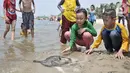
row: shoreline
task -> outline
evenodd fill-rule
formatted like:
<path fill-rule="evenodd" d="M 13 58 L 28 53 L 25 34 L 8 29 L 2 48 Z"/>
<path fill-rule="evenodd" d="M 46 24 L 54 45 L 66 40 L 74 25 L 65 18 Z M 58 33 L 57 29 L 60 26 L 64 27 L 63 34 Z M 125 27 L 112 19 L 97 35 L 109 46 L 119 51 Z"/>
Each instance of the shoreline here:
<path fill-rule="evenodd" d="M 75 60 L 76 62 L 70 65 L 66 65 L 62 67 L 54 68 L 46 67 L 42 65 L 37 63 L 33 63 L 33 60 L 43 60 L 48 57 L 54 55 L 63 55 L 60 53 L 63 48 L 66 48 L 62 46 L 61 46 L 59 41 L 59 37 L 58 33 L 56 29 L 59 26 L 56 23 L 47 21 L 48 22 L 41 21 L 37 21 L 35 25 L 36 27 L 35 35 L 35 39 L 34 42 L 30 42 L 29 38 L 26 40 L 20 36 L 19 35 L 19 28 L 16 29 L 16 33 L 17 39 L 14 41 L 10 41 L 10 34 L 8 34 L 7 39 L 8 40 L 4 41 L 0 40 L 0 47 L 1 45 L 0 51 L 1 55 L 0 60 L 0 72 L 3 73 L 43 73 L 130 73 L 130 54 L 129 56 L 125 56 L 125 58 L 121 60 L 115 58 L 114 54 L 107 54 L 107 53 L 103 45 L 103 41 L 97 50 L 96 48 L 95 51 L 95 52 L 90 55 L 86 55 L 86 54 L 80 52 L 76 52 L 76 51 L 68 55 L 65 56 L 68 57 L 69 57 Z M 99 33 L 100 30 L 103 25 L 101 18 L 100 20 L 99 18 L 94 26 L 97 32 Z M 1 27 L 0 27 L 3 32 L 4 26 L 4 25 Z M 95 38 L 97 38 L 96 36 Z"/>

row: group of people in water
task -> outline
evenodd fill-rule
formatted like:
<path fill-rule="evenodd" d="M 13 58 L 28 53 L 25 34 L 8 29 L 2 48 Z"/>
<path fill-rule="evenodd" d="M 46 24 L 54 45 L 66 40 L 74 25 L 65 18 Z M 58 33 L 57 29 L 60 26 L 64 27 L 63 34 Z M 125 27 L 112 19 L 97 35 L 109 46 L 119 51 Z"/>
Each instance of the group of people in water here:
<path fill-rule="evenodd" d="M 97 32 L 93 26 L 93 25 L 96 20 L 94 14 L 95 16 L 95 11 L 94 13 L 95 8 L 94 5 L 91 5 L 91 11 L 88 18 L 88 11 L 87 13 L 86 9 L 82 8 L 81 7 L 79 0 L 61 0 L 57 6 L 59 10 L 60 10 L 62 14 L 62 19 L 61 17 L 62 22 L 61 29 L 62 31 L 60 39 L 61 44 L 64 45 L 68 42 L 67 41 L 69 42 L 69 47 L 63 50 L 62 53 L 69 51 L 79 50 L 76 45 L 77 44 L 81 46 L 85 46 L 86 48 L 85 54 L 89 54 L 96 48 L 100 45 L 102 40 L 103 40 L 106 50 L 110 53 L 116 52 L 116 57 L 118 58 L 122 58 L 124 57 L 123 52 L 128 52 L 129 50 L 129 43 L 130 35 L 129 37 L 126 28 L 122 25 L 124 24 L 116 23 L 116 11 L 113 9 L 107 9 L 103 12 L 102 17 L 104 24 L 104 25 L 101 29 L 100 34 L 99 32 L 98 36 L 96 40 L 93 38 L 97 36 Z M 32 30 L 30 32 L 32 36 L 32 40 L 34 37 L 34 18 L 35 8 L 35 4 L 33 0 L 19 0 L 19 4 L 20 10 L 16 9 L 16 0 L 4 0 L 3 6 L 4 8 L 5 21 L 6 25 L 6 29 L 2 37 L 3 37 L 4 40 L 8 32 L 11 25 L 11 40 L 14 40 L 15 34 L 15 28 L 17 16 L 16 15 L 16 11 L 22 12 L 22 16 L 23 22 L 21 26 L 22 28 L 22 30 L 25 35 L 26 38 L 27 36 L 28 30 Z M 130 29 L 129 31 L 130 25 L 130 0 L 124 2 L 124 0 L 123 1 L 122 5 L 122 9 L 124 9 L 124 13 L 123 14 L 127 17 L 128 25 L 128 31 L 130 34 Z M 126 8 L 126 5 L 128 9 L 128 12 L 125 12 Z M 32 3 L 34 9 L 32 9 Z M 125 7 L 124 5 L 125 2 Z M 22 6 L 21 4 L 22 2 Z"/>
<path fill-rule="evenodd" d="M 11 40 L 14 40 L 15 38 L 15 29 L 17 17 L 16 12 L 17 11 L 22 13 L 22 17 L 23 23 L 21 23 L 22 31 L 23 32 L 25 37 L 27 38 L 28 35 L 27 34 L 29 29 L 32 36 L 32 41 L 34 37 L 34 20 L 35 6 L 34 0 L 19 0 L 19 9 L 20 7 L 19 11 L 17 8 L 16 10 L 16 0 L 4 0 L 3 3 L 4 12 L 4 16 L 5 20 L 6 28 L 3 35 L 2 36 L 3 39 L 5 39 L 8 32 L 9 32 L 11 26 Z M 33 5 L 33 10 L 32 7 L 32 3 Z"/>

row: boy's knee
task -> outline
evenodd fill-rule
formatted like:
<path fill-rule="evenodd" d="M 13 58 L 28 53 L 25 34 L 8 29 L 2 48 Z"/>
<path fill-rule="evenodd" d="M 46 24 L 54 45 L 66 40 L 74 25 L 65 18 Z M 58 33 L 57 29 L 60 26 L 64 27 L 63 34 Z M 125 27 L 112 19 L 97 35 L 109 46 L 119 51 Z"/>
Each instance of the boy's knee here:
<path fill-rule="evenodd" d="M 107 31 L 103 30 L 105 31 L 102 31 L 102 35 L 105 36 L 107 35 Z"/>
<path fill-rule="evenodd" d="M 84 32 L 83 34 L 83 38 L 92 38 L 92 35 L 88 32 Z"/>
<path fill-rule="evenodd" d="M 119 35 L 119 33 L 118 32 L 114 30 L 115 31 L 111 31 L 110 36 L 111 37 L 118 37 Z"/>
<path fill-rule="evenodd" d="M 65 38 L 67 36 L 70 36 L 70 32 L 68 31 L 67 30 L 64 34 Z"/>
<path fill-rule="evenodd" d="M 66 31 L 64 35 L 64 36 L 66 40 L 70 40 L 70 32 L 68 31 Z"/>

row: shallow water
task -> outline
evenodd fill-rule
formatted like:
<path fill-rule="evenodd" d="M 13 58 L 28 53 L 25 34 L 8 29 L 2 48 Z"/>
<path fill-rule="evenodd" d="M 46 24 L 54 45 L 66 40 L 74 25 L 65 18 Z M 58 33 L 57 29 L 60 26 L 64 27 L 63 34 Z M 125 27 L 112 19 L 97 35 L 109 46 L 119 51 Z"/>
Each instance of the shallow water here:
<path fill-rule="evenodd" d="M 71 53 L 68 57 L 72 58 L 73 61 L 72 64 L 62 67 L 49 68 L 37 63 L 33 63 L 33 60 L 43 60 L 50 56 L 57 55 L 63 55 L 61 54 L 60 53 L 61 49 L 65 48 L 67 46 L 61 46 L 59 40 L 59 36 L 57 31 L 58 23 L 56 22 L 45 21 L 39 20 L 35 20 L 35 37 L 33 43 L 30 39 L 31 36 L 30 35 L 28 39 L 25 39 L 19 35 L 21 19 L 20 18 L 17 22 L 16 29 L 16 40 L 14 41 L 10 41 L 10 31 L 9 34 L 7 36 L 6 40 L 0 40 L 0 73 L 130 73 L 129 65 L 130 61 L 130 57 L 126 57 L 125 59 L 121 60 L 116 59 L 114 56 L 115 55 L 110 55 L 106 54 L 104 46 L 102 45 L 98 47 L 100 48 L 96 50 L 98 51 L 96 52 L 91 55 L 87 55 L 80 52 L 75 52 Z M 2 35 L 5 27 L 4 24 L 3 20 L 0 18 L 0 35 Z M 97 21 L 99 22 L 95 25 L 94 26 L 98 33 L 99 33 L 100 30 L 102 25 L 100 20 Z M 103 51 L 102 53 L 100 52 Z M 103 53 L 104 51 L 105 53 Z"/>
<path fill-rule="evenodd" d="M 52 22 L 45 20 L 47 21 L 41 20 L 35 20 L 35 37 L 33 43 L 31 40 L 31 35 L 27 36 L 30 38 L 26 39 L 24 37 L 20 36 L 19 31 L 20 33 L 20 27 L 21 19 L 18 19 L 16 26 L 16 32 L 15 41 L 11 41 L 10 38 L 11 35 L 9 31 L 8 35 L 7 33 L 6 40 L 0 40 L 0 73 L 21 73 L 18 68 L 20 68 L 16 66 L 20 66 L 22 62 L 23 63 L 28 62 L 32 61 L 32 60 L 37 58 L 36 54 L 38 53 L 42 53 L 41 54 L 46 50 L 56 50 L 60 49 L 59 40 L 58 31 L 56 30 L 58 26 L 58 22 Z M 0 18 L 0 35 L 1 37 L 5 29 L 4 21 Z M 14 70 L 13 68 L 14 66 Z"/>

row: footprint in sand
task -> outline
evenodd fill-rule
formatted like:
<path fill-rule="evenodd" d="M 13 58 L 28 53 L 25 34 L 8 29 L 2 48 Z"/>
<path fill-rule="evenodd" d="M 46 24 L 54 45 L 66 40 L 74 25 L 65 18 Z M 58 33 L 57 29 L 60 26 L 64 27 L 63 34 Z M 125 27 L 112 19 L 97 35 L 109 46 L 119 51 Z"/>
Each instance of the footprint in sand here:
<path fill-rule="evenodd" d="M 124 69 L 129 70 L 130 70 L 130 61 L 125 61 L 123 65 L 122 65 Z"/>

